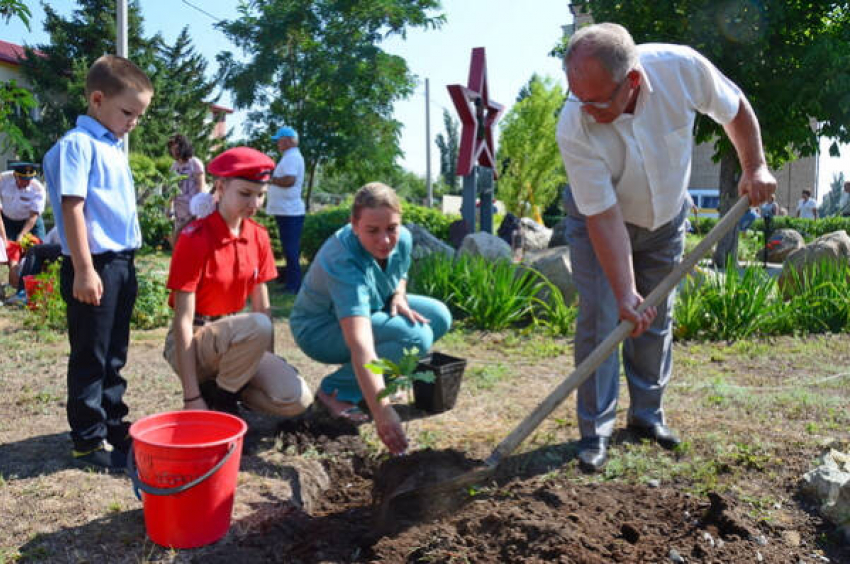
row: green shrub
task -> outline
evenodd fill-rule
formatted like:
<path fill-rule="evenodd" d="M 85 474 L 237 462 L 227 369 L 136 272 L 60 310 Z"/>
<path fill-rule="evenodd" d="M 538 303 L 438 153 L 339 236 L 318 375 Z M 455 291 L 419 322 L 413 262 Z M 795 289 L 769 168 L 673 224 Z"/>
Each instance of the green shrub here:
<path fill-rule="evenodd" d="M 789 216 L 777 216 L 772 218 L 771 227 L 772 230 L 785 228 L 797 231 L 803 235 L 807 243 L 814 239 L 835 231 L 843 230 L 850 234 L 850 217 L 833 216 L 815 220 L 798 218 Z M 753 224 L 752 228 L 756 230 L 763 231 L 764 227 L 764 223 L 763 219 L 758 219 Z"/>
<path fill-rule="evenodd" d="M 810 267 L 800 275 L 792 274 L 786 299 L 779 290 L 775 279 L 770 277 L 760 267 L 749 267 L 741 273 L 736 268 L 727 268 L 725 277 L 711 278 L 689 277 L 678 297 L 674 312 L 674 334 L 677 339 L 734 340 L 759 335 L 764 336 L 786 334 L 838 332 L 850 332 L 850 302 L 846 298 L 847 288 L 850 283 L 850 263 L 821 262 Z"/>
<path fill-rule="evenodd" d="M 137 195 L 137 209 L 143 242 L 143 250 L 148 251 L 170 247 L 169 239 L 173 229 L 173 222 L 170 216 L 171 200 L 179 193 L 178 186 L 181 176 L 170 170 L 172 160 L 168 157 L 161 157 L 154 159 L 140 153 L 130 153 L 129 160 Z"/>
<path fill-rule="evenodd" d="M 174 188 L 163 193 L 150 192 L 137 208 L 138 217 L 143 239 L 143 251 L 147 252 L 155 250 L 160 250 L 170 248 L 170 237 L 173 230 L 173 222 L 169 214 L 171 199 L 177 195 L 177 189 Z"/>
<path fill-rule="evenodd" d="M 329 208 L 313 213 L 309 213 L 305 218 L 301 239 L 301 253 L 309 262 L 313 260 L 323 243 L 341 227 L 349 222 L 351 205 L 342 205 Z"/>
<path fill-rule="evenodd" d="M 266 228 L 269 235 L 274 255 L 278 259 L 283 258 L 283 249 L 280 241 L 279 232 L 276 221 L 274 217 L 265 213 L 263 210 L 259 210 L 253 219 Z"/>
<path fill-rule="evenodd" d="M 710 340 L 737 340 L 761 333 L 771 333 L 772 315 L 772 296 L 776 296 L 776 282 L 762 269 L 753 267 L 745 269 L 742 275 L 730 262 L 724 276 L 705 277 L 700 284 L 691 279 L 686 284 L 674 312 L 677 325 L 676 334 L 682 338 L 700 338 Z"/>
<path fill-rule="evenodd" d="M 171 311 L 167 304 L 168 293 L 163 276 L 138 270 L 137 275 L 139 291 L 131 319 L 131 329 L 151 329 L 164 326 L 170 322 Z M 45 329 L 64 332 L 67 328 L 66 315 L 66 305 L 61 296 L 59 275 L 60 261 L 55 261 L 35 277 L 53 289 L 48 292 L 40 292 L 33 298 L 38 305 L 35 309 L 29 309 L 24 323 L 27 327 L 38 330 Z"/>
<path fill-rule="evenodd" d="M 447 243 L 449 242 L 449 225 L 461 217 L 457 215 L 445 215 L 438 209 L 419 206 L 405 202 L 403 205 L 403 222 L 416 224 L 426 229 L 433 235 L 439 239 Z"/>
<path fill-rule="evenodd" d="M 301 253 L 311 262 L 324 242 L 340 228 L 347 224 L 350 220 L 351 206 L 350 201 L 338 206 L 327 208 L 317 212 L 308 214 L 305 219 L 301 242 Z M 415 205 L 407 202 L 403 202 L 403 214 L 402 219 L 404 223 L 414 223 L 425 228 L 436 237 L 448 243 L 449 239 L 449 225 L 460 216 L 447 216 L 438 210 Z"/>
<path fill-rule="evenodd" d="M 162 277 L 149 272 L 137 271 L 138 293 L 131 319 L 131 329 L 152 329 L 165 326 L 170 323 L 172 312 L 167 302 L 169 295 L 169 291 L 166 286 L 166 280 Z"/>
<path fill-rule="evenodd" d="M 411 292 L 427 295 L 444 302 L 458 319 L 464 320 L 472 326 L 486 330 L 500 330 L 515 324 L 533 322 L 559 335 L 571 332 L 575 316 L 575 309 L 566 305 L 560 292 L 538 272 L 525 266 L 519 268 L 508 261 L 491 262 L 483 258 L 460 255 L 453 259 L 439 253 L 435 253 L 415 263 L 410 276 Z M 540 300 L 543 291 L 551 295 L 547 301 Z"/>
<path fill-rule="evenodd" d="M 793 312 L 779 329 L 783 333 L 805 332 L 803 333 L 844 332 L 850 331 L 850 301 L 847 296 L 850 285 L 850 265 L 846 262 L 837 263 L 830 261 L 820 261 L 808 267 L 800 274 L 792 270 L 789 285 L 784 292 L 791 297 L 786 303 L 787 311 Z"/>

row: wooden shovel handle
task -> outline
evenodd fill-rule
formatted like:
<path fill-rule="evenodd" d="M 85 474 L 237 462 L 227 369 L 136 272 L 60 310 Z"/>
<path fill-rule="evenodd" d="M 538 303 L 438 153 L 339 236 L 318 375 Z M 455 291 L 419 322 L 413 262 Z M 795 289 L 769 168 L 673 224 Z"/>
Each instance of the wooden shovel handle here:
<path fill-rule="evenodd" d="M 511 454 L 515 449 L 548 415 L 598 368 L 632 332 L 634 325 L 631 321 L 621 321 L 608 337 L 594 349 L 592 353 L 581 362 L 567 378 L 563 381 L 498 445 L 485 462 L 488 466 L 495 467 L 500 463 L 502 458 Z M 676 286 L 680 281 L 714 245 L 718 241 L 739 223 L 740 219 L 749 207 L 748 196 L 741 197 L 706 236 L 658 285 L 639 306 L 637 311 L 642 312 L 649 307 L 657 307 Z"/>

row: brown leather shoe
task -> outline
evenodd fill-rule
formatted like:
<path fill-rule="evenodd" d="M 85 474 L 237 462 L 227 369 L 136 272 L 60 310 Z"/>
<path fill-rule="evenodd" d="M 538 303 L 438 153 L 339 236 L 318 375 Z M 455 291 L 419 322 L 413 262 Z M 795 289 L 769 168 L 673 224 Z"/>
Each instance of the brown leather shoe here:
<path fill-rule="evenodd" d="M 593 473 L 600 471 L 604 466 L 607 461 L 607 448 L 611 439 L 604 437 L 594 437 L 583 437 L 579 443 L 579 450 L 577 456 L 579 462 L 579 466 L 584 472 Z"/>
<path fill-rule="evenodd" d="M 681 439 L 676 435 L 674 431 L 667 426 L 662 424 L 657 424 L 649 426 L 645 426 L 636 424 L 629 424 L 626 429 L 638 437 L 648 439 L 653 441 L 663 448 L 669 450 L 673 450 L 681 443 Z"/>

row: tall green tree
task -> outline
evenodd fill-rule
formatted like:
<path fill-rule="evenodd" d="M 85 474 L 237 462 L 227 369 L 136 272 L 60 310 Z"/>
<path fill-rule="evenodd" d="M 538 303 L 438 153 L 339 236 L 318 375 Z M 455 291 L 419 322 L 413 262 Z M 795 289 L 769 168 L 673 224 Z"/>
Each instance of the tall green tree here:
<path fill-rule="evenodd" d="M 28 115 L 21 115 L 16 122 L 33 145 L 33 158 L 39 159 L 63 133 L 74 126 L 77 116 L 86 113 L 85 78 L 89 67 L 99 57 L 107 53 L 114 53 L 116 39 L 115 0 L 78 0 L 78 8 L 67 18 L 61 16 L 50 5 L 45 5 L 44 29 L 50 37 L 50 43 L 26 48 L 27 58 L 22 63 L 22 71 L 31 86 L 39 105 L 39 119 L 33 119 Z M 186 28 L 182 31 L 173 45 L 168 45 L 159 34 L 145 38 L 138 0 L 130 0 L 128 4 L 128 39 L 129 57 L 147 73 L 154 85 L 155 94 L 146 114 L 129 137 L 132 150 L 152 155 L 165 154 L 167 138 L 176 131 L 184 132 L 198 147 L 202 155 L 209 145 L 209 133 L 213 126 L 207 119 L 209 94 L 213 84 L 205 78 L 206 60 L 194 51 Z"/>
<path fill-rule="evenodd" d="M 225 87 L 232 91 L 236 108 L 252 108 L 246 128 L 258 146 L 270 150 L 274 147 L 268 136 L 282 124 L 290 125 L 298 131 L 307 171 L 307 203 L 308 207 L 317 169 L 321 164 L 359 177 L 365 169 L 371 174 L 392 169 L 400 151 L 398 145 L 401 125 L 391 117 L 393 102 L 413 92 L 414 80 L 403 58 L 385 53 L 380 42 L 392 35 L 404 36 L 408 28 L 435 28 L 442 24 L 444 17 L 430 13 L 440 8 L 439 0 L 244 0 L 239 5 L 239 19 L 218 24 L 228 38 L 249 57 L 241 62 L 232 52 L 221 52 L 218 57 Z"/>
<path fill-rule="evenodd" d="M 440 153 L 440 174 L 444 184 L 448 189 L 450 193 L 457 193 L 459 189 L 459 183 L 457 175 L 457 163 L 459 147 L 459 121 L 453 118 L 451 114 L 445 109 L 443 109 L 443 118 L 445 133 L 438 133 L 435 139 L 436 144 Z"/>
<path fill-rule="evenodd" d="M 498 194 L 508 210 L 518 216 L 529 216 L 537 218 L 558 196 L 561 189 L 566 182 L 566 176 L 556 139 L 556 129 L 559 111 L 563 105 L 565 97 L 559 86 L 551 78 L 542 78 L 535 74 L 523 88 L 528 94 L 514 105 L 501 122 L 500 139 L 497 160 L 504 164 L 498 183 Z"/>
<path fill-rule="evenodd" d="M 174 133 L 182 133 L 192 142 L 196 155 L 207 161 L 212 140 L 211 134 L 215 124 L 210 118 L 209 104 L 216 100 L 211 95 L 215 87 L 214 82 L 206 79 L 207 60 L 195 51 L 186 25 L 171 46 L 158 34 L 152 38 L 156 56 L 154 62 L 155 70 L 152 77 L 155 89 L 155 97 L 140 127 L 139 133 L 133 140 L 132 149 L 152 156 L 166 152 L 165 140 Z"/>
<path fill-rule="evenodd" d="M 87 71 L 92 62 L 103 54 L 115 52 L 116 23 L 115 18 L 115 0 L 78 0 L 79 7 L 66 19 L 48 4 L 44 5 L 45 14 L 44 29 L 50 37 L 49 43 L 36 46 L 39 55 L 30 46 L 26 46 L 26 58 L 21 64 L 22 71 L 39 103 L 39 119 L 33 120 L 23 115 L 17 122 L 32 144 L 35 158 L 39 159 L 60 136 L 75 124 L 76 117 L 86 111 L 84 88 Z M 142 21 L 137 0 L 128 2 L 128 44 L 130 57 L 147 72 L 152 73 L 154 56 L 151 43 L 143 38 Z"/>
<path fill-rule="evenodd" d="M 26 157 L 31 155 L 32 147 L 21 129 L 12 119 L 16 114 L 28 111 L 35 107 L 35 99 L 28 90 L 17 85 L 14 79 L 0 86 L 0 137 L 0 152 L 6 152 L 13 148 L 16 154 Z M 29 8 L 20 0 L 0 0 L 0 17 L 8 22 L 14 17 L 21 20 L 28 29 L 30 29 L 29 21 L 31 16 Z"/>
<path fill-rule="evenodd" d="M 629 29 L 637 42 L 664 42 L 690 45 L 705 55 L 745 92 L 759 118 L 768 164 L 775 169 L 800 156 L 813 155 L 817 150 L 819 137 L 826 136 L 845 142 L 850 138 L 850 21 L 850 4 L 828 0 L 654 0 L 574 0 L 574 4 L 590 11 L 597 22 L 608 21 L 620 23 Z M 737 199 L 737 181 L 740 171 L 734 150 L 721 127 L 702 115 L 696 122 L 697 142 L 714 142 L 716 160 L 720 161 L 721 212 L 726 212 Z M 726 256 L 737 257 L 737 232 L 719 243 L 714 258 L 716 264 L 726 264 Z M 829 153 L 838 155 L 838 145 L 834 143 Z"/>

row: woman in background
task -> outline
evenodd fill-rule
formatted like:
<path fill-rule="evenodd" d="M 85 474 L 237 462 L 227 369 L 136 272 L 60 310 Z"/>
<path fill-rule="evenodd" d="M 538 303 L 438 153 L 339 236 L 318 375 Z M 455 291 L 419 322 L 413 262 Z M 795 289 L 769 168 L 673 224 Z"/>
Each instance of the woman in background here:
<path fill-rule="evenodd" d="M 180 193 L 174 198 L 174 229 L 171 240 L 172 248 L 176 245 L 176 240 L 184 227 L 195 218 L 190 209 L 190 204 L 192 197 L 199 193 L 206 191 L 206 185 L 203 162 L 195 156 L 192 145 L 184 135 L 176 134 L 168 140 L 168 150 L 174 161 L 171 167 L 172 171 L 184 177 L 179 183 Z"/>

